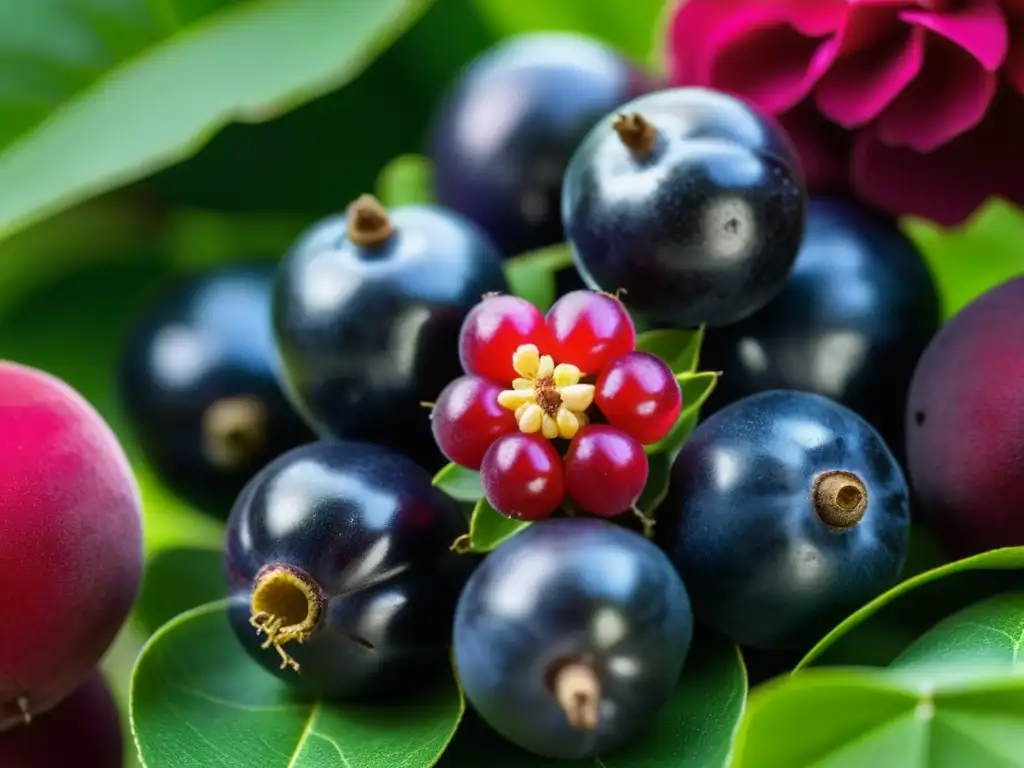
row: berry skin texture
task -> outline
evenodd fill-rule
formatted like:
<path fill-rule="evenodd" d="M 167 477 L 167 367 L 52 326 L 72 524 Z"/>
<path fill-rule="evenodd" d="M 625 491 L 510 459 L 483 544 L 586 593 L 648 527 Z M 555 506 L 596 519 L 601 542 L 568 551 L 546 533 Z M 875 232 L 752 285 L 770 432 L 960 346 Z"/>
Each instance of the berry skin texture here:
<path fill-rule="evenodd" d="M 683 407 L 682 392 L 679 384 L 670 368 L 660 358 L 645 352 L 635 351 L 617 358 L 604 369 L 595 386 L 595 403 L 609 423 L 635 438 L 644 445 L 656 443 L 667 435 L 675 423 Z"/>
<path fill-rule="evenodd" d="M 479 470 L 485 453 L 497 438 L 517 430 L 517 425 L 513 413 L 501 407 L 497 402 L 502 388 L 494 383 L 476 376 L 463 376 L 450 383 L 439 396 L 432 413 L 432 426 L 434 437 L 442 451 L 450 461 L 472 470 Z"/>
<path fill-rule="evenodd" d="M 618 428 L 610 425 L 594 424 L 582 429 L 572 441 L 565 457 L 565 483 L 568 496 L 584 511 L 602 517 L 612 517 L 630 510 L 642 493 L 647 481 L 649 468 L 647 457 L 638 441 Z"/>
<path fill-rule="evenodd" d="M 73 693 L 55 707 L 26 725 L 4 732 L 0 739 L 0 764 L 5 768 L 45 768 L 63 766 L 74 766 L 82 768 L 121 768 L 124 764 L 122 735 L 119 714 L 114 700 L 101 674 L 94 670 Z"/>
<path fill-rule="evenodd" d="M 179 282 L 140 318 L 122 351 L 118 373 L 119 400 L 150 465 L 169 488 L 196 508 L 224 520 L 245 483 L 268 462 L 293 447 L 316 439 L 312 432 L 289 403 L 276 378 L 276 355 L 270 317 L 271 292 L 275 268 L 269 265 L 249 264 L 224 267 Z"/>
<path fill-rule="evenodd" d="M 434 164 L 435 195 L 439 202 L 476 222 L 492 236 L 506 257 L 565 241 L 558 209 L 562 177 L 573 151 L 593 124 L 605 113 L 653 87 L 651 80 L 607 46 L 579 35 L 556 33 L 520 35 L 502 43 L 477 58 L 463 72 L 442 101 L 431 126 L 428 152 Z"/>
<path fill-rule="evenodd" d="M 280 266 L 273 303 L 274 330 L 282 363 L 282 376 L 292 400 L 321 437 L 376 443 L 403 453 L 431 470 L 444 463 L 431 432 L 429 412 L 421 403 L 433 403 L 447 384 L 462 374 L 458 349 L 460 329 L 466 316 L 485 293 L 507 291 L 499 253 L 483 232 L 464 218 L 436 206 L 406 206 L 387 212 L 371 196 L 363 196 L 350 206 L 344 218 L 333 217 L 320 222 L 301 237 Z"/>
<path fill-rule="evenodd" d="M 55 706 L 81 684 L 120 630 L 135 599 L 142 571 L 142 532 L 139 490 L 124 453 L 112 431 L 90 404 L 63 382 L 43 372 L 4 361 L 0 365 L 0 453 L 0 561 L 3 565 L 3 587 L 0 591 L 0 615 L 12 617 L 0 643 L 0 731 L 23 722 L 26 713 L 34 718 Z"/>
<path fill-rule="evenodd" d="M 481 468 L 481 479 L 488 503 L 502 515 L 518 520 L 535 521 L 549 517 L 564 501 L 564 485 L 562 460 L 550 442 L 539 434 L 515 433 L 498 438 L 485 454 Z"/>
<path fill-rule="evenodd" d="M 626 290 L 624 301 L 649 323 L 679 328 L 727 325 L 747 317 L 780 292 L 798 251 L 803 231 L 806 195 L 801 171 L 789 139 L 771 119 L 731 96 L 701 88 L 674 88 L 645 95 L 615 110 L 593 128 L 572 157 L 563 185 L 562 217 L 578 270 L 589 287 L 607 291 Z"/>
<path fill-rule="evenodd" d="M 616 358 L 635 349 L 636 331 L 630 315 L 621 302 L 613 296 L 585 290 L 572 292 L 559 299 L 548 311 L 547 321 L 553 340 L 552 353 L 557 362 L 573 364 L 586 374 L 596 375 Z"/>
<path fill-rule="evenodd" d="M 571 518 L 542 521 L 515 535 L 489 554 L 468 582 L 459 600 L 454 626 L 454 659 L 468 701 L 483 720 L 509 741 L 535 754 L 556 759 L 577 759 L 604 753 L 636 736 L 665 703 L 676 685 L 692 642 L 693 622 L 687 591 L 666 556 L 652 543 L 633 532 L 599 519 Z"/>
<path fill-rule="evenodd" d="M 901 469 L 875 429 L 851 411 L 823 397 L 795 391 L 773 390 L 740 400 L 708 418 L 689 436 L 672 468 L 669 495 L 658 510 L 661 542 L 687 583 L 697 619 L 747 647 L 775 650 L 805 650 L 845 617 L 896 583 L 906 557 L 909 533 L 909 496 Z"/>
<path fill-rule="evenodd" d="M 799 255 L 781 293 L 762 309 L 737 324 L 708 331 L 701 349 L 701 367 L 725 372 L 701 413 L 704 417 L 745 396 L 771 389 L 795 389 L 827 396 L 856 412 L 877 428 L 898 458 L 904 454 L 904 411 L 914 367 L 940 324 L 940 304 L 935 283 L 919 251 L 894 223 L 847 199 L 821 197 L 810 200 L 805 235 Z"/>
<path fill-rule="evenodd" d="M 460 590 L 476 560 L 450 552 L 452 541 L 466 532 L 465 520 L 456 502 L 432 485 L 430 474 L 400 454 L 369 444 L 340 441 L 315 443 L 296 448 L 271 463 L 245 487 L 228 520 L 225 553 L 227 580 L 233 598 L 228 618 L 240 642 L 256 661 L 304 695 L 341 700 L 363 700 L 408 689 L 445 668 L 454 608 Z"/>
<path fill-rule="evenodd" d="M 1021 460 L 1021 447 L 1024 443 L 1024 391 L 1020 384 L 1024 373 L 1024 278 L 1017 278 L 983 293 L 946 323 L 922 355 L 913 377 L 906 408 L 907 460 L 908 473 L 922 517 L 953 556 L 965 556 L 990 549 L 1024 544 L 1024 520 L 1020 500 L 1024 491 L 1024 464 Z"/>
<path fill-rule="evenodd" d="M 522 298 L 508 295 L 484 297 L 468 314 L 460 332 L 459 349 L 462 366 L 467 373 L 476 374 L 502 384 L 508 384 L 518 375 L 512 364 L 513 355 L 520 346 L 531 343 L 543 351 L 548 351 L 551 342 L 544 315 L 536 306 Z"/>

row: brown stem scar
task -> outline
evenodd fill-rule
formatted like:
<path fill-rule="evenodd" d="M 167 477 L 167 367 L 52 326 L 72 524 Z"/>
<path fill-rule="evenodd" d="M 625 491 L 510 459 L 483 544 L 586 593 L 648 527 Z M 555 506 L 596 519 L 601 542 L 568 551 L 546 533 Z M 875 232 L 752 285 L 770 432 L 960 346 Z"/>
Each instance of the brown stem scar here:
<path fill-rule="evenodd" d="M 862 479 L 854 473 L 841 470 L 832 470 L 820 473 L 815 479 L 812 491 L 812 501 L 815 513 L 819 520 L 830 529 L 838 531 L 846 530 L 855 526 L 860 522 L 866 511 L 868 503 L 868 490 Z"/>
<path fill-rule="evenodd" d="M 571 727 L 578 731 L 589 732 L 596 730 L 599 720 L 599 710 L 602 693 L 601 683 L 595 671 L 587 664 L 576 662 L 565 665 L 555 674 L 552 685 L 553 692 Z"/>
<path fill-rule="evenodd" d="M 636 159 L 642 160 L 648 157 L 656 145 L 658 136 L 656 128 L 639 113 L 619 114 L 612 126 L 622 143 Z"/>
<path fill-rule="evenodd" d="M 374 195 L 364 194 L 348 206 L 348 223 L 347 232 L 349 240 L 359 246 L 371 248 L 381 245 L 389 239 L 394 232 L 394 227 L 387 211 Z"/>

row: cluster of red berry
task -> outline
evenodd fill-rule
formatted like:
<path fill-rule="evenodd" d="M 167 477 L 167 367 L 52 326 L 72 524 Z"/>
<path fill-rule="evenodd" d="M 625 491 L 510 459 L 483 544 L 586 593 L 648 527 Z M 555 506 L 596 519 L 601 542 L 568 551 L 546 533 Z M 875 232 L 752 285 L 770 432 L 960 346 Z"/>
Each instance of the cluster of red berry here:
<path fill-rule="evenodd" d="M 634 509 L 648 479 L 648 462 L 643 446 L 659 442 L 671 429 L 682 410 L 682 393 L 671 369 L 658 357 L 635 349 L 636 329 L 626 309 L 614 295 L 582 290 L 565 294 L 545 315 L 529 301 L 509 295 L 487 295 L 467 316 L 461 330 L 460 355 L 466 375 L 450 383 L 439 396 L 432 415 L 433 434 L 441 450 L 454 463 L 480 472 L 486 499 L 499 513 L 514 519 L 534 521 L 548 517 L 568 499 L 582 511 L 608 518 Z"/>

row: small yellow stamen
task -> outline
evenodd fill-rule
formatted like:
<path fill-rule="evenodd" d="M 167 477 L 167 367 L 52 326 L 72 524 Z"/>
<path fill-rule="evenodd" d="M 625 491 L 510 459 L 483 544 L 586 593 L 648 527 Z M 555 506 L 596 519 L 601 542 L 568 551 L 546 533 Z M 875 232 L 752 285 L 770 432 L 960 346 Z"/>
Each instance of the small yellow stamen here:
<path fill-rule="evenodd" d="M 534 397 L 532 389 L 527 390 L 519 389 L 513 390 L 504 390 L 498 396 L 498 402 L 500 406 L 508 410 L 516 411 L 523 405 L 534 401 Z"/>
<path fill-rule="evenodd" d="M 558 436 L 564 439 L 573 439 L 579 428 L 579 418 L 573 413 L 565 408 L 560 408 L 557 414 L 557 426 Z"/>
<path fill-rule="evenodd" d="M 586 384 L 573 384 L 559 389 L 559 394 L 562 400 L 564 407 L 573 412 L 584 412 L 592 403 L 594 398 L 595 390 L 594 385 Z"/>
<path fill-rule="evenodd" d="M 544 379 L 552 377 L 554 372 L 555 367 L 554 362 L 552 357 L 548 355 L 544 355 L 540 359 L 538 367 L 535 376 L 533 377 L 534 381 L 540 379 Z"/>
<path fill-rule="evenodd" d="M 559 435 L 559 428 L 556 420 L 546 413 L 544 413 L 542 419 L 542 426 L 541 431 L 543 436 L 548 439 L 556 439 Z"/>
<path fill-rule="evenodd" d="M 562 363 L 555 367 L 553 374 L 553 380 L 556 387 L 560 388 L 578 384 L 581 377 L 581 372 L 576 366 Z"/>
<path fill-rule="evenodd" d="M 544 414 L 543 410 L 534 403 L 526 405 L 518 421 L 519 428 L 523 433 L 532 434 L 541 430 Z"/>

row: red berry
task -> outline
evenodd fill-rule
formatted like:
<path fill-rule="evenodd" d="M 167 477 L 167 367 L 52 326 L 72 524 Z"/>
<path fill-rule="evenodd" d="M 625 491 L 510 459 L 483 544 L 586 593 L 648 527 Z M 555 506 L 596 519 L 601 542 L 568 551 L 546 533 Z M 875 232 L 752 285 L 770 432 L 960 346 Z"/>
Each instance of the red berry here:
<path fill-rule="evenodd" d="M 556 510 L 564 499 L 564 488 L 562 460 L 549 441 L 538 434 L 515 433 L 499 437 L 485 454 L 481 468 L 481 478 L 487 500 L 496 511 L 513 519 L 534 521 L 546 518 Z"/>
<path fill-rule="evenodd" d="M 101 674 L 95 671 L 72 694 L 55 707 L 26 725 L 18 725 L 0 735 L 0 765 L 4 768 L 43 768 L 65 766 L 79 766 L 83 768 L 120 768 L 124 765 L 122 732 L 117 707 Z"/>
<path fill-rule="evenodd" d="M 512 365 L 512 356 L 521 345 L 534 344 L 546 355 L 551 342 L 543 314 L 538 308 L 525 299 L 507 295 L 487 296 L 469 312 L 461 328 L 459 343 L 460 360 L 465 371 L 506 385 L 518 376 Z"/>
<path fill-rule="evenodd" d="M 503 388 L 497 384 L 479 377 L 466 375 L 448 384 L 437 399 L 432 414 L 432 432 L 439 448 L 449 460 L 464 467 L 475 470 L 479 469 L 484 455 L 493 442 L 501 435 L 516 431 L 517 427 L 514 413 L 498 405 L 498 397 Z"/>
<path fill-rule="evenodd" d="M 570 498 L 583 510 L 597 516 L 610 517 L 626 512 L 636 503 L 645 487 L 648 475 L 648 461 L 641 445 L 637 440 L 614 426 L 594 424 L 583 428 L 572 441 L 564 460 L 566 490 Z"/>
<path fill-rule="evenodd" d="M 6 617 L 0 645 L 0 730 L 19 722 L 25 709 L 34 717 L 56 705 L 82 682 L 107 649 L 126 618 L 136 595 L 142 564 L 142 538 L 139 491 L 126 458 L 113 433 L 92 406 L 62 381 L 37 370 L 6 362 L 0 364 L 0 558 L 0 616 Z"/>
<path fill-rule="evenodd" d="M 553 305 L 547 315 L 547 323 L 553 338 L 552 352 L 557 362 L 573 363 L 586 374 L 596 375 L 616 358 L 633 350 L 635 346 L 636 334 L 634 325 L 628 312 L 620 301 L 610 295 L 584 290 L 578 290 L 566 294 Z"/>
<path fill-rule="evenodd" d="M 670 368 L 659 358 L 646 352 L 634 351 L 615 359 L 602 373 L 596 382 L 595 402 L 607 421 L 646 445 L 658 442 L 668 434 L 682 410 L 682 394 L 679 384 Z"/>

